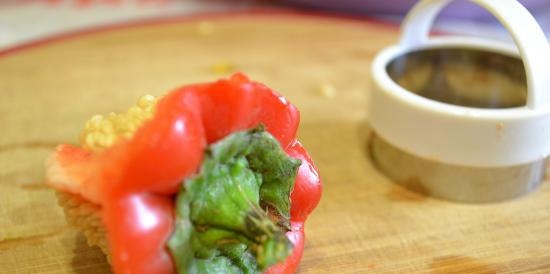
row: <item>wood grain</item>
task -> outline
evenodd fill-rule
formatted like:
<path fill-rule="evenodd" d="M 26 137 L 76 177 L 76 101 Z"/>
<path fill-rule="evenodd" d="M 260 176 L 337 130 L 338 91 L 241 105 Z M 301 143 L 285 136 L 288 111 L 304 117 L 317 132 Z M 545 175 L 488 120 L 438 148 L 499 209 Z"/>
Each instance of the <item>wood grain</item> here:
<path fill-rule="evenodd" d="M 546 182 L 535 192 L 523 198 L 498 204 L 470 205 L 446 202 L 408 191 L 392 183 L 373 168 L 366 154 L 366 144 L 370 131 L 366 114 L 367 97 L 370 87 L 370 62 L 377 51 L 397 40 L 397 28 L 359 21 L 277 14 L 209 18 L 209 31 L 205 32 L 200 20 L 138 26 L 94 33 L 46 44 L 0 57 L 0 274 L 63 273 L 90 274 L 109 273 L 109 266 L 99 249 L 88 247 L 81 235 L 69 228 L 51 190 L 42 186 L 44 159 L 57 142 L 75 142 L 85 120 L 93 114 L 125 110 L 143 93 L 160 94 L 181 84 L 213 80 L 230 72 L 211 68 L 219 64 L 230 64 L 224 68 L 240 70 L 278 90 L 302 110 L 300 137 L 315 159 L 324 180 L 324 195 L 319 207 L 308 222 L 306 250 L 299 274 L 322 273 L 535 274 L 550 273 L 550 202 L 550 185 Z"/>

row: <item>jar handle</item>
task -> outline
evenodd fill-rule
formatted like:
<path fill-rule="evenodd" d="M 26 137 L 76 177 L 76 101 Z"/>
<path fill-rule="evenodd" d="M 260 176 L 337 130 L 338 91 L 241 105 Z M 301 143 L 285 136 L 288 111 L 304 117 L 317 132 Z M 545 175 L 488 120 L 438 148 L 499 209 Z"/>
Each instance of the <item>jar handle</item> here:
<path fill-rule="evenodd" d="M 539 109 L 547 106 L 550 102 L 550 69 L 550 47 L 544 33 L 534 18 L 525 7 L 515 0 L 469 0 L 472 2 L 484 8 L 496 17 L 500 22 L 510 33 L 518 49 L 524 64 L 526 73 L 528 90 L 527 101 L 527 107 L 531 109 Z M 406 17 L 401 30 L 402 31 L 400 45 L 408 49 L 421 47 L 427 44 L 431 27 L 436 17 L 443 8 L 454 0 L 422 0 L 416 4 Z"/>

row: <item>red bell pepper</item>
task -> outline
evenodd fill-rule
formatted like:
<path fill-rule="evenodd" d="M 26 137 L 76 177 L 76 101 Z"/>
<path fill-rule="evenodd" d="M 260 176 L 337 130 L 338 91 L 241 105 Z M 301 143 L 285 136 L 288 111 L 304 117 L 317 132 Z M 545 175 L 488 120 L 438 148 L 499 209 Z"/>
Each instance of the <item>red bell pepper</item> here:
<path fill-rule="evenodd" d="M 284 98 L 263 85 L 252 81 L 242 74 L 235 74 L 230 79 L 204 84 L 185 86 L 172 91 L 158 101 L 152 116 L 141 124 L 130 137 L 120 139 L 104 149 L 91 150 L 70 145 L 60 145 L 48 163 L 48 182 L 57 189 L 78 194 L 89 200 L 102 206 L 103 221 L 106 228 L 114 272 L 118 274 L 164 274 L 175 273 L 174 259 L 166 244 L 175 228 L 174 198 L 183 181 L 197 173 L 208 145 L 218 141 L 235 132 L 250 129 L 262 125 L 278 142 L 287 155 L 301 161 L 290 197 L 290 229 L 285 234 L 293 245 L 291 254 L 283 261 L 267 269 L 263 273 L 295 273 L 302 255 L 304 246 L 304 222 L 320 200 L 321 192 L 321 183 L 317 170 L 307 152 L 295 138 L 300 117 L 298 110 Z"/>

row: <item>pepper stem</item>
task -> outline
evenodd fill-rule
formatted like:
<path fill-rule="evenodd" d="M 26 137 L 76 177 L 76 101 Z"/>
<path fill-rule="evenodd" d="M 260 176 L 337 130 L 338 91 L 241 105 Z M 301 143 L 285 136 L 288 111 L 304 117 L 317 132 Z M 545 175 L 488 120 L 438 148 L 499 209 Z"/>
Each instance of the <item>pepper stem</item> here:
<path fill-rule="evenodd" d="M 285 259 L 291 253 L 292 245 L 285 235 L 289 223 L 290 195 L 300 161 L 287 156 L 275 139 L 261 127 L 247 132 L 235 133 L 212 145 L 207 152 L 200 173 L 195 177 L 186 181 L 176 201 L 176 219 L 178 224 L 174 233 L 169 242 L 169 246 L 174 256 L 179 273 L 259 273 L 266 268 Z"/>

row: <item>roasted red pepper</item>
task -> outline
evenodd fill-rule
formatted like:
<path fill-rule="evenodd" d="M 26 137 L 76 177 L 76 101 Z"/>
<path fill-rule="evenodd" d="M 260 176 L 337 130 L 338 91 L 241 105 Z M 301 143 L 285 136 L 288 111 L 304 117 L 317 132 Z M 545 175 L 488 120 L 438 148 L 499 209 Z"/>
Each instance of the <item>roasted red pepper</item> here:
<path fill-rule="evenodd" d="M 301 161 L 290 197 L 290 224 L 286 236 L 293 245 L 292 251 L 286 260 L 267 269 L 263 273 L 295 273 L 302 255 L 304 246 L 304 223 L 319 201 L 321 194 L 321 182 L 317 171 L 307 152 L 296 139 L 296 133 L 299 122 L 299 111 L 284 98 L 263 85 L 252 81 L 242 74 L 237 74 L 228 79 L 212 83 L 187 86 L 172 91 L 156 103 L 152 117 L 147 119 L 127 138 L 121 138 L 106 148 L 92 151 L 68 145 L 60 145 L 49 162 L 49 181 L 56 188 L 78 194 L 91 201 L 102 205 L 103 220 L 107 230 L 114 271 L 119 274 L 168 274 L 176 271 L 172 256 L 166 244 L 173 232 L 175 224 L 174 198 L 183 180 L 196 174 L 203 160 L 204 152 L 208 145 L 220 140 L 235 132 L 246 130 L 262 125 L 278 142 L 287 155 Z"/>

